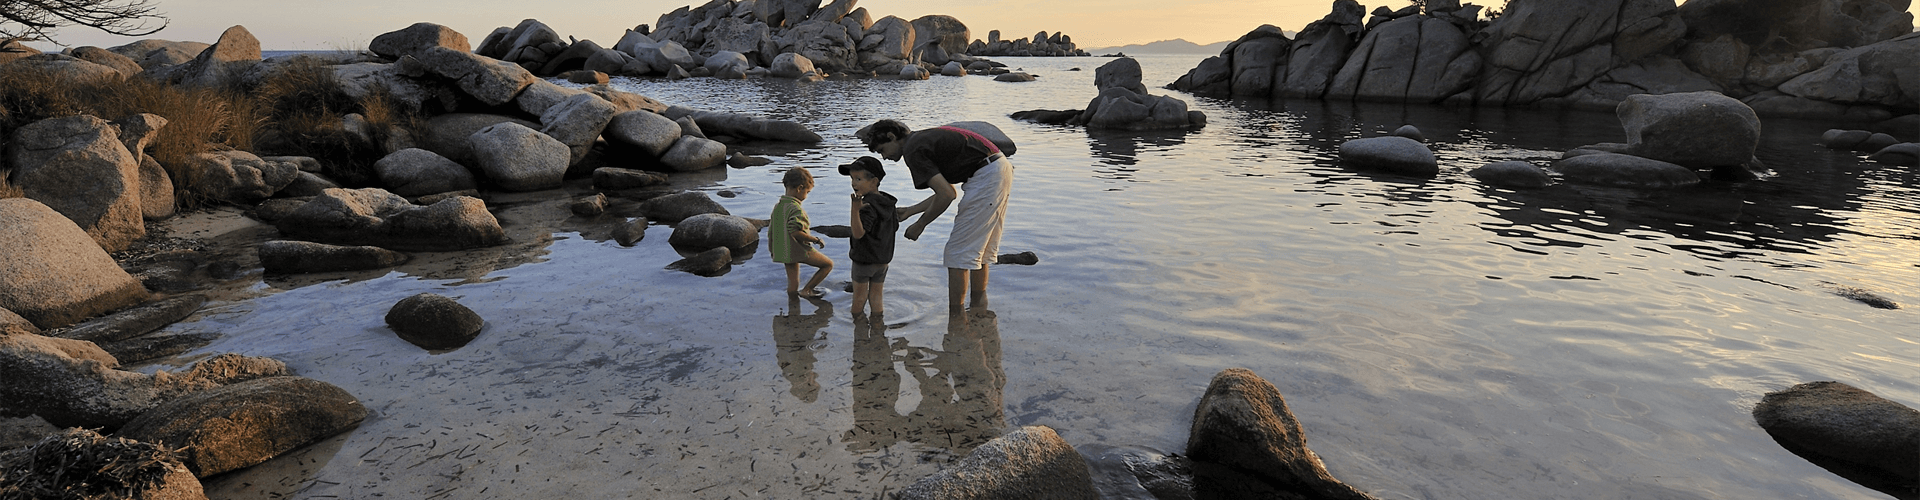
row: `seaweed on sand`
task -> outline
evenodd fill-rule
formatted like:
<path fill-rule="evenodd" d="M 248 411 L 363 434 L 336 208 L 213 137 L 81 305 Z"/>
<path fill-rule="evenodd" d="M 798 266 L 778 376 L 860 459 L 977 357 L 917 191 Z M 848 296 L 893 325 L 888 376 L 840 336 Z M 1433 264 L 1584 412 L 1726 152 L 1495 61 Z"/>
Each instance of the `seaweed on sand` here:
<path fill-rule="evenodd" d="M 50 436 L 31 446 L 0 454 L 0 500 L 29 499 L 98 499 L 131 498 L 138 493 L 153 489 L 180 464 L 175 452 L 155 445 L 121 438 L 109 438 L 88 430 L 75 428 L 58 435 Z"/>

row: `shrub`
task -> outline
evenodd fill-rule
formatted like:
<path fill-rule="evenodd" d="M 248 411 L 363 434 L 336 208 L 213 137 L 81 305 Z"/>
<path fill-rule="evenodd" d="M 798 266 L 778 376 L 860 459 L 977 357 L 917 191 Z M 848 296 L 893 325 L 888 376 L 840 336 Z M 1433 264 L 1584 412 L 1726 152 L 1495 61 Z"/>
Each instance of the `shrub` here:
<path fill-rule="evenodd" d="M 386 153 L 381 144 L 396 130 L 413 129 L 419 122 L 419 116 L 405 111 L 384 89 L 376 88 L 360 99 L 352 95 L 334 78 L 333 68 L 323 59 L 302 57 L 282 63 L 253 90 L 264 117 L 262 148 L 281 153 L 313 157 L 321 163 L 325 174 L 344 185 L 353 186 L 368 185 L 377 180 L 372 166 Z M 348 131 L 343 124 L 343 116 L 352 113 L 362 114 L 368 125 L 369 137 L 364 141 Z"/>

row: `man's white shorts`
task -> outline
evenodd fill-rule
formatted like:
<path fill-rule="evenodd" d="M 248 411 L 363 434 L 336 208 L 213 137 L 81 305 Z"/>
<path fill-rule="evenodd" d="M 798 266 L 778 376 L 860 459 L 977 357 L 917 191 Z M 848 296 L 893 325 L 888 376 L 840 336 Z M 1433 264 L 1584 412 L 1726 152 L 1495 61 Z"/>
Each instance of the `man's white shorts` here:
<path fill-rule="evenodd" d="M 945 267 L 955 269 L 981 269 L 997 258 L 1012 181 L 1014 168 L 1008 160 L 1002 157 L 978 170 L 961 186 L 964 191 L 953 223 L 952 232 L 945 248 L 943 260 Z"/>

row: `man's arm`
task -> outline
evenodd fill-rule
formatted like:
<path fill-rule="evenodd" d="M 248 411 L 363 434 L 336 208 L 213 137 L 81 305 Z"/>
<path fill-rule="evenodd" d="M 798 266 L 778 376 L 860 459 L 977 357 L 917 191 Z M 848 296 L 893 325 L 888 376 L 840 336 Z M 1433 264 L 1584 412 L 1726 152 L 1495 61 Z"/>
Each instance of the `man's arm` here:
<path fill-rule="evenodd" d="M 954 186 L 945 179 L 943 175 L 936 174 L 928 181 L 928 186 L 934 190 L 933 195 L 908 210 L 921 210 L 921 216 L 906 230 L 905 235 L 909 240 L 917 240 L 919 236 L 930 223 L 945 212 L 953 200 L 957 199 L 957 193 Z"/>

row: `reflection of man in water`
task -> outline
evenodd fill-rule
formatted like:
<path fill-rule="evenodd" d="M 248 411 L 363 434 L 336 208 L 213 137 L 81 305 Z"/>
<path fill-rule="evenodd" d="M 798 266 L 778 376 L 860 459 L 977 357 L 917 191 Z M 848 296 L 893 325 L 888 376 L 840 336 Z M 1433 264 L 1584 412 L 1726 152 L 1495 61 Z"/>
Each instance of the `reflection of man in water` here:
<path fill-rule="evenodd" d="M 774 316 L 772 323 L 773 336 L 776 349 L 776 358 L 784 376 L 791 384 L 790 392 L 804 402 L 812 403 L 818 398 L 819 386 L 813 368 L 815 360 L 814 352 L 825 348 L 827 343 L 824 328 L 830 324 L 833 313 L 831 303 L 816 297 L 807 298 L 816 308 L 816 313 L 809 315 L 799 315 L 801 297 L 789 294 L 787 314 Z"/>
<path fill-rule="evenodd" d="M 1003 399 L 1005 379 L 1001 364 L 1000 341 L 996 314 L 988 310 L 974 310 L 951 316 L 941 351 L 887 341 L 879 320 L 867 330 L 864 340 L 857 325 L 853 368 L 855 425 L 845 436 L 850 452 L 875 451 L 903 440 L 965 452 L 999 435 L 1006 426 Z M 922 398 L 917 408 L 902 417 L 894 408 L 899 398 L 899 376 L 894 371 L 896 360 L 904 364 L 908 373 L 918 382 Z M 906 351 L 904 356 L 894 356 L 896 351 Z"/>

